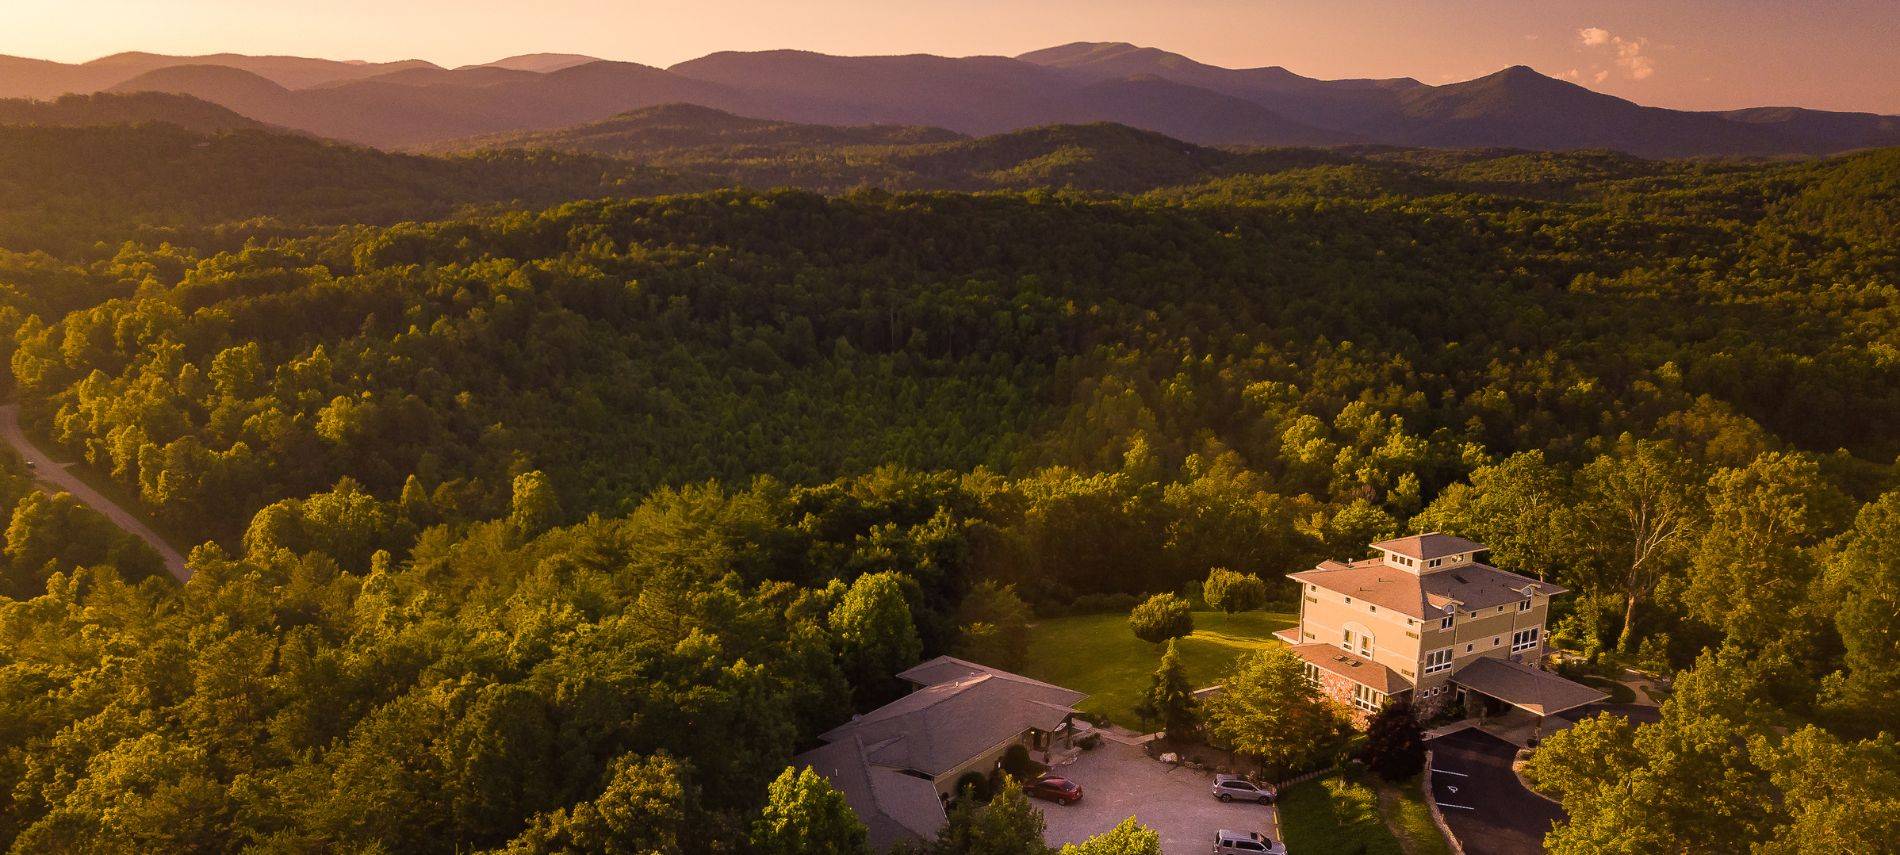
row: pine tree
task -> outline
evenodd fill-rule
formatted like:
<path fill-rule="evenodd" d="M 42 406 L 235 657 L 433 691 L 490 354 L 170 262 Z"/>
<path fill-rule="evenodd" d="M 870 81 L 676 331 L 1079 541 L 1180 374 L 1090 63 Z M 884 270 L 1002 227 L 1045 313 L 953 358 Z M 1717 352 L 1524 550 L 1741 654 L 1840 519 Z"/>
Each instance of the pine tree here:
<path fill-rule="evenodd" d="M 1174 640 L 1170 639 L 1160 665 L 1154 673 L 1149 690 L 1136 709 L 1144 719 L 1157 721 L 1170 739 L 1178 741 L 1189 738 L 1199 729 L 1201 722 L 1198 705 L 1180 659 Z"/>

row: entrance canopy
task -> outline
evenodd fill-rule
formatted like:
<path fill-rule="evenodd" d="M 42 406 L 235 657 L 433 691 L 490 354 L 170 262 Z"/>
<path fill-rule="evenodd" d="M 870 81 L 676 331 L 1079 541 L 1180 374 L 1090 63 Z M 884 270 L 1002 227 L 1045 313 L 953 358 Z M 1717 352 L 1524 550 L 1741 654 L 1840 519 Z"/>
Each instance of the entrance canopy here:
<path fill-rule="evenodd" d="M 1490 697 L 1540 716 L 1552 715 L 1608 699 L 1606 693 L 1530 666 L 1500 658 L 1485 657 L 1465 665 L 1452 675 L 1451 681 L 1464 688 Z"/>

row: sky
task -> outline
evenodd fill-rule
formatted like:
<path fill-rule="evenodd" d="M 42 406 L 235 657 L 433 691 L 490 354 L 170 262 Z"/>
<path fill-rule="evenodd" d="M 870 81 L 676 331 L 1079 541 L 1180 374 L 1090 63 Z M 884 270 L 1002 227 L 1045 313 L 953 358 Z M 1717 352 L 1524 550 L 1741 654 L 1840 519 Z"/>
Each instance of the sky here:
<path fill-rule="evenodd" d="M 1900 113 L 1900 0 L 1114 0 L 534 0 L 45 0 L 0 0 L 0 53 L 73 62 L 129 50 L 176 54 L 230 52 L 373 60 L 420 58 L 455 67 L 527 52 L 567 52 L 664 66 L 719 50 L 804 49 L 843 54 L 1011 55 L 1073 41 L 1123 41 L 1175 51 L 1212 64 L 1234 67 L 1281 65 L 1312 78 L 1411 76 L 1432 84 L 1471 79 L 1517 63 L 1645 104 L 1685 109 L 1778 105 Z"/>

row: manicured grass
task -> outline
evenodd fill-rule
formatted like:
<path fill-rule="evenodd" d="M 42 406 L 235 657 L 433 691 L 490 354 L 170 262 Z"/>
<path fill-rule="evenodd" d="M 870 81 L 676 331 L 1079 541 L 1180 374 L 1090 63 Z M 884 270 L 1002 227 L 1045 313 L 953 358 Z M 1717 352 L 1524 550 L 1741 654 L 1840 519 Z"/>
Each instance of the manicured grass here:
<path fill-rule="evenodd" d="M 1283 792 L 1278 804 L 1281 831 L 1288 851 L 1294 853 L 1353 853 L 1357 855 L 1407 855 L 1406 850 L 1388 827 L 1381 813 L 1380 798 L 1372 784 L 1341 774 L 1335 774 L 1296 785 Z"/>
<path fill-rule="evenodd" d="M 1125 614 L 1115 613 L 1044 619 L 1031 628 L 1029 651 L 1023 672 L 1027 676 L 1090 694 L 1080 707 L 1083 711 L 1101 714 L 1118 724 L 1137 729 L 1141 724 L 1134 710 L 1158 666 L 1165 646 L 1140 641 L 1131 632 Z M 1279 642 L 1271 633 L 1294 624 L 1297 616 L 1288 613 L 1255 611 L 1230 615 L 1215 611 L 1194 612 L 1195 633 L 1177 642 L 1190 681 L 1198 688 L 1220 682 L 1241 655 Z"/>
<path fill-rule="evenodd" d="M 1395 784 L 1377 780 L 1381 810 L 1388 829 L 1397 837 L 1406 855 L 1452 855 L 1450 844 L 1431 817 L 1419 780 L 1415 778 Z"/>

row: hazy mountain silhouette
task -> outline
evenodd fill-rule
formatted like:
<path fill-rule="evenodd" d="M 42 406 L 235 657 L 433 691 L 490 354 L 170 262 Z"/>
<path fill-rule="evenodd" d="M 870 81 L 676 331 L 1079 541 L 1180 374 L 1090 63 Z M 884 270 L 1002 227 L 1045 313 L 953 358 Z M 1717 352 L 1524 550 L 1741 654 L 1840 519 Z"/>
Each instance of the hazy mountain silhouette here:
<path fill-rule="evenodd" d="M 1517 67 L 1461 83 L 1433 87 L 1410 78 L 1318 81 L 1277 66 L 1230 70 L 1153 48 L 1117 43 L 1074 43 L 1013 57 L 834 56 L 804 51 L 720 52 L 663 69 L 569 54 L 529 54 L 452 70 L 419 61 L 381 64 L 227 54 L 194 58 L 129 52 L 78 65 L 0 56 L 0 96 L 45 98 L 68 92 L 155 91 L 196 96 L 260 121 L 334 138 L 385 147 L 427 146 L 474 136 L 546 130 L 596 122 L 643 107 L 686 102 L 767 120 L 805 124 L 929 126 L 976 136 L 1058 123 L 1112 121 L 1198 143 L 1283 146 L 1364 143 L 1438 147 L 1607 148 L 1644 156 L 1816 154 L 1900 143 L 1900 117 L 1787 108 L 1693 112 L 1646 107 Z"/>
<path fill-rule="evenodd" d="M 509 57 L 479 66 L 537 73 L 547 73 L 603 60 L 596 57 L 574 54 L 550 53 L 535 53 Z"/>
<path fill-rule="evenodd" d="M 212 133 L 239 130 L 276 130 L 272 126 L 241 115 L 227 108 L 192 97 L 155 92 L 141 92 L 134 94 L 93 93 L 63 96 L 55 100 L 15 99 L 0 100 L 0 125 L 26 125 L 48 127 L 73 127 L 159 123 L 170 124 L 193 132 Z"/>
<path fill-rule="evenodd" d="M 1254 102 L 1153 76 L 1145 75 L 1125 79 L 1096 82 L 1063 96 L 1050 112 L 1051 119 L 1072 123 L 1105 121 L 1143 128 L 1183 140 L 1205 144 L 1243 144 L 1285 146 L 1333 145 L 1359 141 L 1355 135 L 1320 129 L 1288 118 Z"/>
<path fill-rule="evenodd" d="M 683 150 L 714 149 L 733 157 L 762 156 L 802 148 L 910 145 L 948 142 L 962 139 L 962 135 L 941 128 L 901 125 L 834 126 L 748 118 L 708 107 L 679 103 L 633 110 L 604 120 L 559 129 L 477 137 L 429 147 L 439 151 L 523 148 L 628 157 L 652 157 Z"/>

